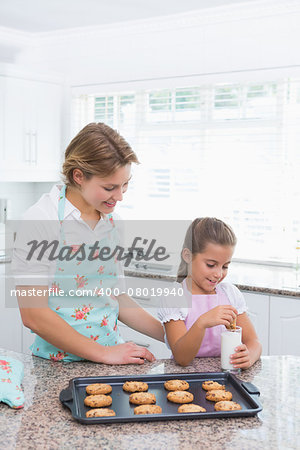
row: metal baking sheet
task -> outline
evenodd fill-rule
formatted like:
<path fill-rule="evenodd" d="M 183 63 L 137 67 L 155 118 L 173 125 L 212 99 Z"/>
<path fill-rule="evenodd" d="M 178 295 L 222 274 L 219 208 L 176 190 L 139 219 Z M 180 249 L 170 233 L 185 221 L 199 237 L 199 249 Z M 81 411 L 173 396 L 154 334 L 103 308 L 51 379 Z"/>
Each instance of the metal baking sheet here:
<path fill-rule="evenodd" d="M 211 418 L 242 417 L 253 416 L 263 409 L 258 399 L 260 393 L 256 386 L 250 383 L 244 382 L 231 373 L 215 372 L 197 372 L 195 373 L 177 373 L 142 375 L 113 376 L 93 377 L 80 377 L 70 380 L 68 388 L 61 391 L 60 396 L 60 400 L 64 405 L 70 409 L 72 414 L 75 419 L 84 424 L 151 421 L 199 419 Z M 112 404 L 109 408 L 115 410 L 116 416 L 110 417 L 104 417 L 86 418 L 86 412 L 92 408 L 84 406 L 84 399 L 86 396 L 86 386 L 95 383 L 106 383 L 112 385 L 112 393 L 108 395 L 112 396 Z M 122 387 L 125 381 L 143 381 L 147 383 L 149 387 L 148 392 L 156 394 L 156 404 L 162 407 L 162 414 L 144 415 L 134 415 L 134 407 L 138 405 L 129 404 L 129 393 L 125 392 Z M 177 413 L 179 405 L 168 401 L 167 396 L 168 391 L 164 387 L 164 381 L 172 379 L 179 379 L 186 380 L 190 385 L 188 392 L 193 393 L 194 397 L 193 403 L 201 406 L 205 408 L 207 412 L 201 413 Z M 225 385 L 226 390 L 229 390 L 233 395 L 232 400 L 240 404 L 243 409 L 236 411 L 214 411 L 215 402 L 207 401 L 205 398 L 206 391 L 201 387 L 204 380 L 213 380 Z"/>

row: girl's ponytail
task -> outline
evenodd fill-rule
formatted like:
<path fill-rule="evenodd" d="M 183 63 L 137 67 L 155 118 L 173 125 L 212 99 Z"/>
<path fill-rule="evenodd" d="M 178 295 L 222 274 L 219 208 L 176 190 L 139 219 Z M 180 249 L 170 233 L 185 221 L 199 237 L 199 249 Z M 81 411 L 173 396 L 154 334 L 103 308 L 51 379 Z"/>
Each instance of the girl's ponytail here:
<path fill-rule="evenodd" d="M 188 273 L 188 265 L 181 256 L 181 261 L 178 269 L 177 276 L 177 282 L 180 283 L 187 277 Z"/>
<path fill-rule="evenodd" d="M 196 218 L 191 224 L 188 228 L 185 237 L 182 249 L 187 248 L 192 254 L 193 252 L 193 238 L 195 226 L 203 219 L 199 218 Z M 188 265 L 182 256 L 182 251 L 181 254 L 181 261 L 178 269 L 177 276 L 177 282 L 181 282 L 187 277 L 188 273 Z"/>

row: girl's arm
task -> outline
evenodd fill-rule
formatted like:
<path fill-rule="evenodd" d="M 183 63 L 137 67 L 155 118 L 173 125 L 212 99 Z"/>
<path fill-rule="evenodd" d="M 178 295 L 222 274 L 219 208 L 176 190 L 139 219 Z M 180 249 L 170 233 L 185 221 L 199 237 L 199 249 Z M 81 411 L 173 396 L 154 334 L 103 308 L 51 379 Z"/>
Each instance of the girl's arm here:
<path fill-rule="evenodd" d="M 172 320 L 165 323 L 165 328 L 168 341 L 170 347 L 172 351 L 175 361 L 179 364 L 183 366 L 187 366 L 194 358 L 198 352 L 202 342 L 205 332 L 205 328 L 198 324 L 199 318 L 187 332 L 187 330 L 184 321 L 180 320 Z"/>
<path fill-rule="evenodd" d="M 254 328 L 246 312 L 238 316 L 237 321 L 238 326 L 242 327 L 242 342 L 244 343 L 236 348 L 236 353 L 233 354 L 231 361 L 235 368 L 240 368 L 245 369 L 250 367 L 261 357 L 262 348 Z"/>
<path fill-rule="evenodd" d="M 131 297 L 126 294 L 122 294 L 115 298 L 119 301 L 119 320 L 127 325 L 137 331 L 160 341 L 164 342 L 164 330 L 162 325 L 157 319 L 147 312 L 134 301 Z"/>
<path fill-rule="evenodd" d="M 180 320 L 172 320 L 165 323 L 165 327 L 168 341 L 174 357 L 177 363 L 183 366 L 185 366 L 189 364 L 197 354 L 202 342 L 206 329 L 207 328 L 221 324 L 229 326 L 237 314 L 237 310 L 230 305 L 220 305 L 210 310 L 199 317 L 188 331 L 187 330 L 184 321 Z"/>
<path fill-rule="evenodd" d="M 132 343 L 121 344 L 109 347 L 103 346 L 81 334 L 75 330 L 54 311 L 48 307 L 48 295 L 33 298 L 24 296 L 18 298 L 21 316 L 24 325 L 45 340 L 61 350 L 98 363 L 115 364 L 125 364 L 132 363 L 143 364 L 145 359 L 152 361 L 155 359 L 151 352 L 144 348 Z M 34 288 L 47 291 L 48 286 L 17 286 L 17 288 L 23 291 L 26 289 L 31 290 Z"/>

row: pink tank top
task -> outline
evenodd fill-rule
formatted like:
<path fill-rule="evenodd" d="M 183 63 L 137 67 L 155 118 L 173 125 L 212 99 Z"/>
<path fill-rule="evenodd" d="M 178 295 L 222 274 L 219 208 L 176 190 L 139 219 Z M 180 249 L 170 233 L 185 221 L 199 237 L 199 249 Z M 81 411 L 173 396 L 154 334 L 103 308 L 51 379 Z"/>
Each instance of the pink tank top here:
<path fill-rule="evenodd" d="M 216 289 L 217 294 L 203 295 L 192 295 L 192 305 L 186 318 L 185 323 L 187 330 L 189 330 L 199 316 L 219 305 L 229 305 L 230 303 L 228 298 L 225 292 L 217 286 Z M 206 329 L 204 337 L 200 348 L 196 356 L 199 357 L 211 357 L 220 356 L 221 350 L 221 333 L 224 329 L 224 325 L 218 325 L 207 329 Z M 190 297 L 190 293 L 186 285 L 185 279 L 182 284 L 184 289 Z"/>

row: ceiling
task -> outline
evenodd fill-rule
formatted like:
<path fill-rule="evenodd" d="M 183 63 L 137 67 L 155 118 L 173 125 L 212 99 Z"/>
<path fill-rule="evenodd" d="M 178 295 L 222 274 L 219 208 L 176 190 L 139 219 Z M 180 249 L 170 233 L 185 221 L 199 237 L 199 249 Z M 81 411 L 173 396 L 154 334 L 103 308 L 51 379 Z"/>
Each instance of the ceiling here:
<path fill-rule="evenodd" d="M 146 19 L 153 17 L 164 16 L 188 12 L 195 10 L 224 6 L 228 4 L 235 4 L 248 3 L 256 0 L 25 0 L 2 0 L 0 3 L 0 27 L 10 28 L 24 32 L 50 32 L 55 30 L 111 24 L 119 22 Z"/>

